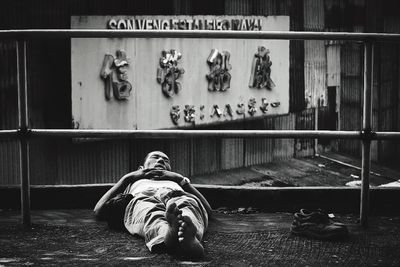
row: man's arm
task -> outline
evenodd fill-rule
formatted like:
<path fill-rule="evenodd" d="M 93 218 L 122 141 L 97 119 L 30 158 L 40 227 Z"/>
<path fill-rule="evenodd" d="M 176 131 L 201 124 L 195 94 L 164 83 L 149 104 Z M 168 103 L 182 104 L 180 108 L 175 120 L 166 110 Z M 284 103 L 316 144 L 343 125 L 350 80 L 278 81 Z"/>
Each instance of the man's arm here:
<path fill-rule="evenodd" d="M 185 191 L 194 195 L 199 198 L 199 199 L 202 203 L 206 210 L 210 219 L 211 215 L 212 217 L 212 209 L 210 205 L 206 199 L 194 186 L 189 183 L 184 184 L 182 187 Z"/>
<path fill-rule="evenodd" d="M 207 212 L 209 216 L 210 218 L 212 214 L 212 209 L 210 205 L 204 196 L 194 187 L 188 182 L 187 183 L 183 183 L 183 181 L 188 178 L 186 178 L 182 175 L 171 171 L 167 171 L 163 170 L 164 171 L 156 171 L 153 173 L 157 176 L 155 176 L 155 179 L 165 180 L 169 180 L 177 183 L 181 186 L 183 190 L 196 196 L 201 201 Z"/>
<path fill-rule="evenodd" d="M 97 203 L 94 209 L 94 212 L 97 220 L 103 220 L 105 219 L 104 208 L 104 204 L 109 200 L 116 196 L 117 194 L 122 193 L 129 184 L 129 177 L 125 175 L 111 188 L 105 193 Z"/>
<path fill-rule="evenodd" d="M 95 215 L 98 220 L 103 220 L 105 219 L 104 208 L 104 204 L 109 200 L 116 196 L 118 194 L 124 192 L 128 185 L 135 182 L 140 179 L 147 178 L 148 174 L 153 170 L 149 169 L 139 169 L 139 170 L 129 173 L 125 175 L 111 188 L 105 193 L 97 203 L 94 209 L 94 211 Z"/>

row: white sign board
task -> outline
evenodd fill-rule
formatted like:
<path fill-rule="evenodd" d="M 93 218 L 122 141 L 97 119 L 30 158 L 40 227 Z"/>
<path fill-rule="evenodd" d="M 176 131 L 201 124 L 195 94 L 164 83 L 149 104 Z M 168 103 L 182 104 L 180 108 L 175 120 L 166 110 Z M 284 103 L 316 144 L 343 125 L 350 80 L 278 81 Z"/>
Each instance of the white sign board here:
<path fill-rule="evenodd" d="M 166 38 L 73 38 L 71 42 L 72 96 L 72 112 L 75 128 L 88 129 L 169 129 L 199 125 L 221 123 L 276 114 L 288 113 L 289 107 L 289 40 L 265 40 Z M 156 16 L 152 17 L 140 16 L 73 16 L 71 20 L 71 29 L 103 29 L 107 28 L 120 29 L 188 29 L 289 31 L 289 16 L 252 17 L 232 16 Z"/>

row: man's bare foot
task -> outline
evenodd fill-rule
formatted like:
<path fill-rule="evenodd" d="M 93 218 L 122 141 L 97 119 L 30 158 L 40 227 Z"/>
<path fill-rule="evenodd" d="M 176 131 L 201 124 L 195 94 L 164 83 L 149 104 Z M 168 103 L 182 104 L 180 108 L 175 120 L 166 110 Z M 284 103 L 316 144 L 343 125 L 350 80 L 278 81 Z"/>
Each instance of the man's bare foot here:
<path fill-rule="evenodd" d="M 178 244 L 178 235 L 179 221 L 182 217 L 181 212 L 182 214 L 182 211 L 178 209 L 177 205 L 174 203 L 172 203 L 167 206 L 165 216 L 168 223 L 168 231 L 165 237 L 164 242 L 166 246 L 168 251 L 173 252 L 176 248 Z"/>
<path fill-rule="evenodd" d="M 204 249 L 200 241 L 196 237 L 197 230 L 190 217 L 186 216 L 182 216 L 182 218 L 179 222 L 179 229 L 178 234 L 179 248 L 182 252 L 183 256 L 187 256 L 193 258 L 202 258 L 204 255 Z"/>

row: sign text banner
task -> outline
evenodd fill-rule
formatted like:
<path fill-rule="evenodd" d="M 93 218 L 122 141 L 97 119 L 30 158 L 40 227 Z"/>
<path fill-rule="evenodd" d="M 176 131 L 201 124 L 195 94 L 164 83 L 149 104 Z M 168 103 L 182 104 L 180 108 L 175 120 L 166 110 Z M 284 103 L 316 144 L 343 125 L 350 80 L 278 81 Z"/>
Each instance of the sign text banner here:
<path fill-rule="evenodd" d="M 77 38 L 71 40 L 72 98 L 72 112 L 75 128 L 88 129 L 92 128 L 107 129 L 169 129 L 179 127 L 192 127 L 196 125 L 222 123 L 234 120 L 240 120 L 270 115 L 288 113 L 289 107 L 289 40 L 200 39 L 158 38 Z M 256 17 L 250 16 L 178 16 L 174 17 L 168 16 L 73 16 L 71 20 L 71 29 L 102 29 L 107 28 L 124 29 L 130 27 L 145 29 L 159 27 L 183 29 L 207 29 L 218 30 L 289 31 L 289 16 L 281 16 Z M 115 59 L 117 51 L 124 51 L 129 62 L 126 68 L 127 79 L 132 87 L 129 97 L 124 100 L 117 100 L 112 92 L 109 98 L 105 97 L 105 80 L 100 75 L 104 62 L 105 55 L 112 55 Z M 162 51 L 169 51 L 173 49 L 183 55 L 176 66 L 185 70 L 177 80 L 181 89 L 170 98 L 163 94 L 157 75 Z M 226 91 L 209 90 L 206 75 L 210 73 L 210 66 L 207 61 L 213 49 L 229 52 L 230 76 L 230 86 Z M 260 46 L 269 50 L 269 57 L 271 62 L 270 77 L 274 85 L 273 89 L 259 88 L 250 88 L 249 83 L 255 56 Z M 178 105 L 181 117 L 174 123 L 171 118 L 171 108 Z M 185 121 L 185 106 L 193 106 L 194 115 L 191 121 Z M 264 113 L 260 108 L 262 101 L 269 103 Z M 249 113 L 251 102 L 256 109 L 253 115 Z M 232 108 L 232 114 L 227 113 L 227 104 Z M 241 103 L 245 112 L 239 112 Z M 214 108 L 220 109 L 220 115 Z"/>

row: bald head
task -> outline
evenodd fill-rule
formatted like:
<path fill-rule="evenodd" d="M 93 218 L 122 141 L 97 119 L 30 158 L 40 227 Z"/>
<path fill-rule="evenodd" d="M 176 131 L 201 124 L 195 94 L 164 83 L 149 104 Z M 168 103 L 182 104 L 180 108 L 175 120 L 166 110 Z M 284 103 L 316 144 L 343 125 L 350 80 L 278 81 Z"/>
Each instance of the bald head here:
<path fill-rule="evenodd" d="M 144 168 L 147 169 L 153 168 L 156 169 L 166 170 L 170 171 L 171 169 L 169 157 L 164 153 L 160 151 L 152 151 L 145 157 L 144 164 Z"/>

